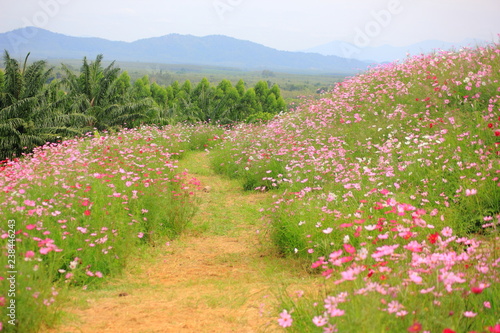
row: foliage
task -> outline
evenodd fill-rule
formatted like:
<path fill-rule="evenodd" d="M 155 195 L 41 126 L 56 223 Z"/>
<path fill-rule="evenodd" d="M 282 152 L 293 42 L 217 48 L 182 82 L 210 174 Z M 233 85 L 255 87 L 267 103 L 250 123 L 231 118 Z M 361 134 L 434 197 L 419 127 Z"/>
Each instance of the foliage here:
<path fill-rule="evenodd" d="M 161 86 L 154 82 L 149 84 L 150 79 L 147 75 L 135 81 L 133 97 L 138 100 L 152 96 L 158 110 L 158 118 L 151 119 L 151 123 L 162 124 L 172 124 L 180 122 L 188 122 L 192 123 L 205 122 L 215 124 L 231 124 L 237 122 L 248 121 L 252 122 L 271 119 L 274 115 L 286 110 L 286 104 L 277 85 L 273 85 L 269 90 L 267 81 L 259 81 L 256 86 L 259 91 L 259 95 L 255 94 L 255 88 L 246 88 L 244 80 L 239 80 L 235 86 L 228 80 L 224 79 L 214 87 L 205 77 L 194 87 L 188 79 L 182 85 L 177 81 L 166 87 Z"/>
<path fill-rule="evenodd" d="M 74 74 L 68 67 L 63 65 L 63 69 L 66 75 L 63 82 L 68 88 L 67 98 L 65 99 L 66 107 L 74 112 L 83 114 L 95 118 L 94 127 L 100 130 L 104 130 L 117 129 L 121 127 L 134 127 L 151 117 L 149 112 L 152 102 L 148 99 L 135 101 L 130 98 L 127 90 L 131 83 L 127 81 L 128 75 L 123 73 L 119 75 L 120 69 L 114 66 L 114 61 L 104 69 L 102 66 L 103 55 L 98 55 L 95 60 L 89 63 L 85 56 L 79 75 Z M 134 88 L 138 85 L 137 81 Z M 150 97 L 146 96 L 139 95 L 142 97 Z"/>
<path fill-rule="evenodd" d="M 93 119 L 83 114 L 70 112 L 62 107 L 62 101 L 59 92 L 59 82 L 53 81 L 47 84 L 51 76 L 52 69 L 46 69 L 46 61 L 37 61 L 29 65 L 27 64 L 29 53 L 22 65 L 16 60 L 11 58 L 6 50 L 4 56 L 5 72 L 2 76 L 0 88 L 0 159 L 11 158 L 29 152 L 34 148 L 47 142 L 54 142 L 65 136 L 73 136 L 82 134 L 83 130 Z"/>
<path fill-rule="evenodd" d="M 114 131 L 124 128 L 133 128 L 143 124 L 169 125 L 182 122 L 197 123 L 229 124 L 247 120 L 255 114 L 249 121 L 270 119 L 273 115 L 285 110 L 286 105 L 276 84 L 269 88 L 265 80 L 256 85 L 260 95 L 255 94 L 253 88 L 246 89 L 244 81 L 240 80 L 234 87 L 229 80 L 223 80 L 215 87 L 205 78 L 194 87 L 188 79 L 182 85 L 176 81 L 168 86 L 163 86 L 151 81 L 147 75 L 132 82 L 128 72 L 123 72 L 112 62 L 104 68 L 102 55 L 98 55 L 93 62 L 84 57 L 80 70 L 76 73 L 67 65 L 62 64 L 63 80 L 55 80 L 52 68 L 47 69 L 46 61 L 36 61 L 28 66 L 28 55 L 22 65 L 5 51 L 4 60 L 5 72 L 0 71 L 0 159 L 19 157 L 48 142 L 56 142 L 95 131 Z"/>

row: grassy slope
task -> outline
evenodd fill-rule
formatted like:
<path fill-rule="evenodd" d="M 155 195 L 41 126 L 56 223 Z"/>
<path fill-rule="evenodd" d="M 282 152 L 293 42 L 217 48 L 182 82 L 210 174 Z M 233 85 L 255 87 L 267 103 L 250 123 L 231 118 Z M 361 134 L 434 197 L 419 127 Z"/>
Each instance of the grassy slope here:
<path fill-rule="evenodd" d="M 131 259 L 123 275 L 110 281 L 97 290 L 88 291 L 74 290 L 71 295 L 71 300 L 64 305 L 66 313 L 61 325 L 46 332 L 201 332 L 272 332 L 278 329 L 274 315 L 277 291 L 288 285 L 306 287 L 313 278 L 300 271 L 290 261 L 278 258 L 274 255 L 273 248 L 265 238 L 265 223 L 259 210 L 269 202 L 270 194 L 242 191 L 237 181 L 216 176 L 210 169 L 207 153 L 188 153 L 178 167 L 189 169 L 191 175 L 199 179 L 204 188 L 208 184 L 210 188 L 196 193 L 200 199 L 198 211 L 192 223 L 181 237 L 167 244 L 163 243 L 154 248 L 144 249 Z"/>
<path fill-rule="evenodd" d="M 214 154 L 213 167 L 219 172 L 241 178 L 246 188 L 277 189 L 281 194 L 269 211 L 272 220 L 273 240 L 285 255 L 313 261 L 312 268 L 325 276 L 328 286 L 324 298 L 305 297 L 302 301 L 284 300 L 283 307 L 293 312 L 291 331 L 321 332 L 328 326 L 332 331 L 373 330 L 405 331 L 415 323 L 436 333 L 446 328 L 461 331 L 475 329 L 479 331 L 497 324 L 499 291 L 498 258 L 498 222 L 500 211 L 499 170 L 500 102 L 499 85 L 500 79 L 499 46 L 492 45 L 488 48 L 415 57 L 399 64 L 391 64 L 346 80 L 319 101 L 305 101 L 298 110 L 263 126 L 238 128 L 228 135 L 230 139 Z M 289 314 L 283 312 L 283 326 L 290 323 Z"/>

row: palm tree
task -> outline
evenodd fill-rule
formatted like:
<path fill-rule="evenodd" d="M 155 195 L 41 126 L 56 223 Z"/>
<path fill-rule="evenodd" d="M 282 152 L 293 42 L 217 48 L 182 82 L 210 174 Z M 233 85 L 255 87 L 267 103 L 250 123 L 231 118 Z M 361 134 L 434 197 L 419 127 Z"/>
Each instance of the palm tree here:
<path fill-rule="evenodd" d="M 137 101 L 133 100 L 128 91 L 123 91 L 119 74 L 120 68 L 114 67 L 115 61 L 103 69 L 102 63 L 103 55 L 98 55 L 94 61 L 89 63 L 85 56 L 79 75 L 74 74 L 66 65 L 62 65 L 66 76 L 63 82 L 67 87 L 68 91 L 68 102 L 67 106 L 76 111 L 95 118 L 96 122 L 95 127 L 99 130 L 106 130 L 125 126 L 132 127 L 137 125 L 142 121 L 146 121 L 157 114 L 150 97 Z"/>
<path fill-rule="evenodd" d="M 64 136 L 72 136 L 82 134 L 83 128 L 93 122 L 93 118 L 79 114 L 69 113 L 62 111 L 58 90 L 58 82 L 47 83 L 52 73 L 52 68 L 47 69 L 46 61 L 36 61 L 28 65 L 29 52 L 22 66 L 5 51 L 4 58 L 5 72 L 3 76 L 3 83 L 0 87 L 0 159 L 10 158 L 29 152 L 35 147 L 50 142 L 54 142 Z"/>

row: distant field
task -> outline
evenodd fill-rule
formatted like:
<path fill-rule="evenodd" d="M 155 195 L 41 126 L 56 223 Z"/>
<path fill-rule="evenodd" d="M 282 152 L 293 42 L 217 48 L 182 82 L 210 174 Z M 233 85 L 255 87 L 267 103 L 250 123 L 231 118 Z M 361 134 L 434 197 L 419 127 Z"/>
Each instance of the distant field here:
<path fill-rule="evenodd" d="M 194 65 L 174 64 L 162 64 L 131 62 L 117 62 L 115 64 L 123 70 L 128 72 L 133 81 L 145 75 L 149 76 L 151 80 L 156 82 L 161 85 L 169 85 L 177 80 L 181 85 L 184 81 L 189 80 L 195 85 L 205 77 L 213 84 L 217 84 L 224 79 L 228 79 L 235 85 L 241 78 L 249 86 L 254 86 L 258 81 L 265 80 L 279 85 L 283 96 L 287 102 L 291 102 L 299 96 L 310 96 L 316 94 L 321 91 L 331 88 L 336 82 L 340 82 L 344 80 L 345 76 L 340 74 L 332 73 L 285 73 L 266 70 L 260 71 L 247 71 L 234 68 Z M 68 60 L 62 59 L 52 59 L 48 61 L 50 65 L 56 67 L 56 75 L 63 75 L 59 68 L 60 64 L 63 63 L 70 66 L 77 71 L 81 65 L 81 59 L 76 60 L 72 59 Z M 105 66 L 111 62 L 104 62 Z"/>

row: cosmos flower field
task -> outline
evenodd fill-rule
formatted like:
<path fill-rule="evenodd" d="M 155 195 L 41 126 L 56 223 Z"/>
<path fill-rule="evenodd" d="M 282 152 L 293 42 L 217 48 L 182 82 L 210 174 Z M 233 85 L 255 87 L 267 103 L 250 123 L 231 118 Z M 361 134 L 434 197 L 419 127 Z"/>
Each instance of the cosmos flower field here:
<path fill-rule="evenodd" d="M 56 320 L 59 311 L 58 294 L 76 288 L 91 288 L 123 270 L 131 250 L 175 238 L 184 229 L 195 212 L 198 180 L 176 167 L 185 150 L 208 149 L 214 171 L 241 180 L 243 189 L 269 191 L 274 203 L 262 210 L 270 222 L 265 227 L 272 243 L 283 256 L 301 261 L 321 283 L 282 294 L 275 318 L 285 332 L 500 332 L 500 45 L 423 55 L 368 70 L 339 84 L 318 99 L 306 99 L 294 109 L 263 125 L 239 125 L 222 133 L 221 128 L 171 126 L 160 129 L 151 127 L 127 130 L 112 135 L 98 134 L 43 147 L 27 158 L 3 164 L 0 174 L 0 218 L 15 227 L 16 261 L 16 319 L 25 332 Z M 0 329 L 9 332 L 9 274 L 2 272 Z M 2 222 L 0 229 L 5 254 L 0 261 L 3 267 L 8 267 L 9 226 Z"/>
<path fill-rule="evenodd" d="M 189 140 L 189 132 L 201 132 L 203 128 L 164 128 L 145 127 L 138 129 L 125 130 L 115 135 L 91 134 L 87 137 L 41 147 L 31 157 L 18 161 L 10 161 L 2 166 L 0 185 L 2 190 L 1 211 L 2 224 L 1 237 L 6 244 L 2 264 L 6 269 L 1 276 L 0 304 L 2 308 L 1 328 L 6 331 L 36 332 L 41 325 L 54 323 L 60 312 L 58 297 L 61 292 L 70 292 L 71 288 L 93 288 L 108 277 L 120 273 L 126 265 L 127 259 L 139 248 L 153 245 L 173 239 L 182 232 L 197 209 L 194 193 L 199 186 L 198 180 L 177 169 L 177 160 L 196 143 Z M 10 299 L 15 299 L 15 325 L 9 323 Z M 15 261 L 9 254 L 8 239 L 15 239 Z M 15 275 L 15 288 L 7 279 Z M 201 133 L 202 138 L 213 133 Z"/>
<path fill-rule="evenodd" d="M 319 100 L 307 100 L 296 110 L 264 126 L 252 127 L 245 126 L 230 133 L 223 149 L 215 152 L 214 168 L 229 175 L 239 174 L 246 188 L 271 189 L 275 194 L 275 204 L 266 211 L 272 217 L 269 227 L 272 240 L 283 254 L 311 262 L 310 269 L 313 274 L 321 274 L 325 280 L 321 288 L 293 291 L 283 297 L 283 310 L 278 319 L 281 326 L 292 332 L 406 332 L 500 332 L 500 241 L 499 237 L 500 219 L 500 50 L 497 44 L 486 48 L 470 49 L 417 56 L 402 62 L 375 68 L 341 83 Z"/>

